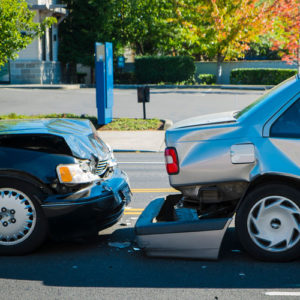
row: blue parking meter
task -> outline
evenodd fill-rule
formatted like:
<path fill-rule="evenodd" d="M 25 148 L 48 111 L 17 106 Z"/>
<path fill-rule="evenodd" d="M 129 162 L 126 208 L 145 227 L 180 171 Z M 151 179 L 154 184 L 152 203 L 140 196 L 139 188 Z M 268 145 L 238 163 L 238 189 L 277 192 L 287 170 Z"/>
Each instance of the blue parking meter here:
<path fill-rule="evenodd" d="M 96 103 L 98 115 L 98 125 L 104 125 L 110 123 L 112 120 L 113 98 L 113 58 L 112 43 L 104 43 L 106 44 L 99 43 L 95 43 L 95 55 L 96 59 L 95 64 L 96 91 Z"/>

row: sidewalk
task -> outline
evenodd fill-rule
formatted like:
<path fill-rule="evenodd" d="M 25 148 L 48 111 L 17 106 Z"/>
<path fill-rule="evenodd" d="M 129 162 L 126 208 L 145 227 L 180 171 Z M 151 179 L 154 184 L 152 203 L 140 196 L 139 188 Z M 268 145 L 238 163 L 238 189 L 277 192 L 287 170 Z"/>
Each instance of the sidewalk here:
<path fill-rule="evenodd" d="M 105 131 L 97 130 L 100 136 L 106 143 L 110 145 L 115 152 L 138 152 L 136 151 L 145 152 L 163 152 L 165 148 L 165 144 L 164 140 L 165 136 L 165 130 L 149 131 Z"/>

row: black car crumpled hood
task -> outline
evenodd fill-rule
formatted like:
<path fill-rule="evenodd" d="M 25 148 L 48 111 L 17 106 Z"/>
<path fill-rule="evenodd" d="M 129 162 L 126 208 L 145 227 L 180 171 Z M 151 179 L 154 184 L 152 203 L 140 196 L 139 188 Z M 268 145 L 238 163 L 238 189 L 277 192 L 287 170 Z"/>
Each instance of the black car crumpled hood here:
<path fill-rule="evenodd" d="M 12 134 L 16 135 L 25 134 L 23 135 L 38 134 L 53 135 L 63 137 L 74 156 L 83 159 L 92 159 L 96 157 L 101 160 L 105 160 L 109 159 L 111 155 L 109 147 L 100 139 L 93 125 L 89 120 L 65 119 L 35 119 L 33 120 L 10 120 L 0 121 L 0 134 L 5 135 Z"/>

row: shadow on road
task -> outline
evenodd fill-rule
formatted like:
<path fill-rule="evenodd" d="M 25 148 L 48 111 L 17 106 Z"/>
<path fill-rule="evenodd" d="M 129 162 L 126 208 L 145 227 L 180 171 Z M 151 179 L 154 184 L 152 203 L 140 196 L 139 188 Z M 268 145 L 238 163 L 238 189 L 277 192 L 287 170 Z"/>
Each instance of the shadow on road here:
<path fill-rule="evenodd" d="M 0 257 L 0 279 L 9 279 L 39 281 L 48 286 L 77 287 L 129 287 L 142 288 L 146 287 L 153 288 L 290 288 L 300 288 L 300 260 L 289 263 L 267 263 L 256 261 L 242 251 L 236 238 L 234 230 L 230 229 L 226 234 L 221 255 L 219 261 L 208 261 L 177 259 L 163 259 L 146 257 L 141 251 L 135 251 L 132 246 L 122 249 L 114 248 L 107 245 L 109 241 L 132 241 L 134 237 L 133 228 L 123 228 L 117 227 L 113 235 L 103 234 L 97 239 L 83 243 L 67 242 L 57 244 L 50 242 L 46 244 L 34 254 L 22 257 Z"/>

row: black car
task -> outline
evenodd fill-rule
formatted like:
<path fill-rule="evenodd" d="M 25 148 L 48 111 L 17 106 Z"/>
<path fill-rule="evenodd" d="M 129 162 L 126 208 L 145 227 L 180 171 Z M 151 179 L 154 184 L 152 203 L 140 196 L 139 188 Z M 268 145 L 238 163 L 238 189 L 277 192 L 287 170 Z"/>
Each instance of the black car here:
<path fill-rule="evenodd" d="M 56 235 L 87 232 L 92 233 L 108 227 L 116 223 L 123 213 L 125 205 L 131 201 L 131 194 L 127 175 L 119 169 L 110 148 L 99 137 L 93 125 L 87 120 L 59 119 L 40 119 L 36 120 L 18 120 L 0 121 L 0 255 L 15 255 L 28 253 L 37 248 L 42 243 L 49 232 Z"/>

